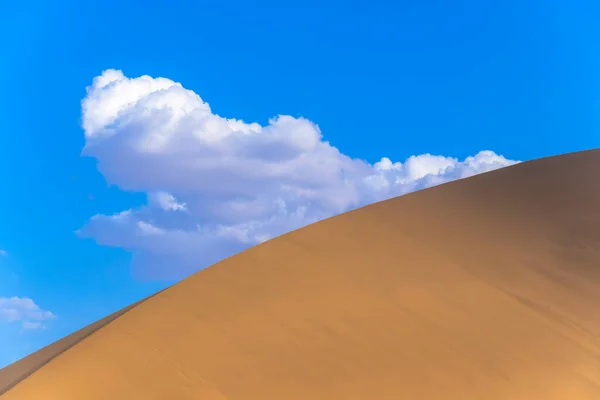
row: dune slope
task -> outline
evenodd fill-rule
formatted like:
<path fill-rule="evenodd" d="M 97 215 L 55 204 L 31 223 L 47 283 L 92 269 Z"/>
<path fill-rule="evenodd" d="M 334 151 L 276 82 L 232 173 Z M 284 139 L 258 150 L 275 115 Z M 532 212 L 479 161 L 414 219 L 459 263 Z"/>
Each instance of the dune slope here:
<path fill-rule="evenodd" d="M 0 395 L 7 391 L 15 385 L 36 371 L 51 360 L 101 328 L 139 303 L 131 305 L 89 325 L 76 332 L 53 343 L 34 353 L 0 370 Z"/>
<path fill-rule="evenodd" d="M 105 317 L 53 343 L 28 356 L 23 358 L 12 364 L 0 370 L 0 396 L 21 381 L 26 378 L 53 359 L 111 322 L 147 299 L 143 299 Z M 149 298 L 161 293 L 159 292 Z"/>
<path fill-rule="evenodd" d="M 1 400 L 159 399 L 284 400 L 511 399 L 600 399 L 600 178 L 600 151 L 594 150 L 533 161 L 386 201 L 317 223 L 260 245 L 202 271 L 139 304 L 54 357 L 0 396 Z"/>

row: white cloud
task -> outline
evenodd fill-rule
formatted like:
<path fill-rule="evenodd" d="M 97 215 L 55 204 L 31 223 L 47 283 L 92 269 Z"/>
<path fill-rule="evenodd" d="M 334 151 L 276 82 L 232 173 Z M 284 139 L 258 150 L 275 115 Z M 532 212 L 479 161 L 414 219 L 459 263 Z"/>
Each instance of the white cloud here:
<path fill-rule="evenodd" d="M 186 203 L 178 203 L 174 196 L 168 193 L 164 192 L 157 192 L 149 195 L 149 200 L 152 204 L 157 206 L 165 211 L 182 211 L 186 210 Z"/>
<path fill-rule="evenodd" d="M 22 328 L 26 330 L 42 328 L 43 326 L 43 322 L 55 318 L 54 314 L 49 311 L 42 310 L 32 299 L 25 297 L 0 297 L 0 322 L 21 322 Z"/>
<path fill-rule="evenodd" d="M 146 278 L 178 278 L 255 244 L 299 227 L 359 206 L 516 163 L 490 151 L 483 151 L 462 161 L 455 158 L 426 154 L 410 157 L 404 162 L 394 162 L 385 157 L 373 165 L 345 155 L 324 139 L 318 126 L 307 119 L 281 115 L 270 120 L 267 126 L 222 117 L 213 113 L 209 105 L 195 93 L 168 79 L 148 77 L 128 78 L 121 71 L 107 70 L 93 80 L 82 103 L 82 119 L 86 142 L 83 154 L 97 159 L 99 169 L 108 182 L 126 190 L 148 193 L 148 204 L 113 215 L 96 215 L 78 232 L 81 236 L 94 238 L 99 244 L 125 248 L 133 253 L 135 269 Z"/>
<path fill-rule="evenodd" d="M 45 328 L 43 324 L 41 322 L 37 322 L 23 321 L 22 324 L 22 329 L 25 330 L 32 330 L 43 329 Z"/>
<path fill-rule="evenodd" d="M 0 256 L 6 256 L 7 254 L 7 252 L 5 250 L 1 249 L 0 250 Z"/>

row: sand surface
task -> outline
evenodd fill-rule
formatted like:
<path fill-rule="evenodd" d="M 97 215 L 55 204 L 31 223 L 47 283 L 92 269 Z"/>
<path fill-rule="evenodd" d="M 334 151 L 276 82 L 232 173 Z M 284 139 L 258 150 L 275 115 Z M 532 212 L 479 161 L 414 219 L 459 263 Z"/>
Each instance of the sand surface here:
<path fill-rule="evenodd" d="M 600 151 L 595 150 L 533 161 L 393 199 L 317 223 L 260 245 L 202 271 L 138 305 L 81 339 L 69 339 L 68 349 L 30 358 L 0 371 L 0 388 L 11 386 L 1 400 L 168 400 L 172 399 L 225 400 L 335 400 L 464 399 L 557 400 L 600 399 Z"/>

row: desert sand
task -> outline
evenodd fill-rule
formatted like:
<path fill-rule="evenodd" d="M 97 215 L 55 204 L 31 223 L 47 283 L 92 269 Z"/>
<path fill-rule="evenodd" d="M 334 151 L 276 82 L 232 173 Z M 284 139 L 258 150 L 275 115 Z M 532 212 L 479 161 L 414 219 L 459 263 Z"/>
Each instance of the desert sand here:
<path fill-rule="evenodd" d="M 1 400 L 111 400 L 120 399 L 279 400 L 518 399 L 529 400 L 600 399 L 600 151 L 593 150 L 532 161 L 432 188 L 358 209 L 273 239 L 201 271 L 118 315 L 0 371 Z"/>

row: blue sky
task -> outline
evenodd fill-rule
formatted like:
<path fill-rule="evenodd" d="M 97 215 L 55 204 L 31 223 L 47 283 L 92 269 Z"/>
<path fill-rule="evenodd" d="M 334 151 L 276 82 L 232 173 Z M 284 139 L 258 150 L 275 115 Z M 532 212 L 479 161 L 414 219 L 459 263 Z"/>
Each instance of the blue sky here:
<path fill-rule="evenodd" d="M 2 37 L 0 64 L 0 245 L 0 274 L 0 367 L 223 257 L 283 232 L 363 204 L 523 160 L 598 146 L 600 97 L 599 70 L 600 7 L 591 2 L 435 0 L 415 1 L 307 1 L 292 3 L 269 0 L 201 2 L 27 0 L 0 4 L 0 33 Z"/>

